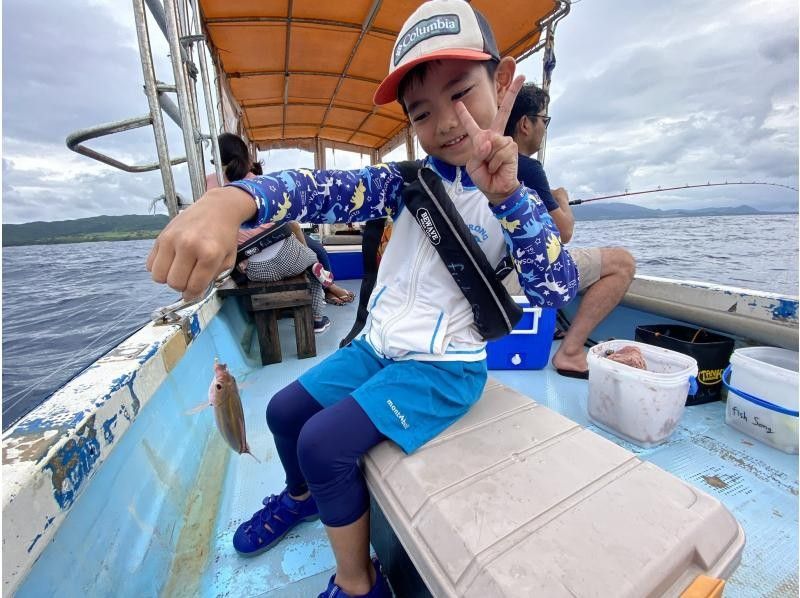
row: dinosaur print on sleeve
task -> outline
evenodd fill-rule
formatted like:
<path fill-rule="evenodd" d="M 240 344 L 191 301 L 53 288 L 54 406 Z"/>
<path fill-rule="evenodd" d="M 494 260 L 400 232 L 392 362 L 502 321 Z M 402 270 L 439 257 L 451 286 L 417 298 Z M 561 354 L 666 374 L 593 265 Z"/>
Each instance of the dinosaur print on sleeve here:
<path fill-rule="evenodd" d="M 392 215 L 398 211 L 403 183 L 402 176 L 393 164 L 379 164 L 351 171 L 297 169 L 263 175 L 230 183 L 252 195 L 257 205 L 257 215 L 244 226 L 255 226 L 268 222 L 281 222 L 291 220 L 314 223 L 361 222 Z"/>
<path fill-rule="evenodd" d="M 578 278 L 576 266 L 566 250 L 562 247 L 558 230 L 538 197 L 522 186 L 500 206 L 493 206 L 492 210 L 500 223 L 521 284 L 526 295 L 533 305 L 544 307 L 560 307 L 570 302 L 577 294 Z"/>

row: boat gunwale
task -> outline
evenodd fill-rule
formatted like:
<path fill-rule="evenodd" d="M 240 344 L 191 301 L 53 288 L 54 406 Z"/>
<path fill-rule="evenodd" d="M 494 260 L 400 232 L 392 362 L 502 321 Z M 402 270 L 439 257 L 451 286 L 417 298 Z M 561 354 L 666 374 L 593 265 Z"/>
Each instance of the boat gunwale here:
<path fill-rule="evenodd" d="M 55 535 L 76 501 L 150 399 L 160 388 L 197 336 L 206 329 L 222 307 L 223 300 L 213 293 L 203 301 L 180 312 L 182 323 L 166 325 L 148 323 L 96 361 L 3 433 L 3 516 L 4 538 L 15 538 L 14 542 L 4 543 L 3 576 L 4 593 L 12 594 Z"/>

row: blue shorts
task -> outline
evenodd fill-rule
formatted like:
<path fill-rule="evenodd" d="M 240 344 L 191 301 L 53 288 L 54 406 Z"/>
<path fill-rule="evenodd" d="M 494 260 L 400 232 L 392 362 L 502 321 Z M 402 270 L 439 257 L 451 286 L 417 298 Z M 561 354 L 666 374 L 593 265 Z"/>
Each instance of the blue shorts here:
<path fill-rule="evenodd" d="M 331 406 L 349 395 L 355 399 L 381 433 L 395 442 L 408 454 L 433 438 L 465 414 L 480 397 L 487 378 L 487 362 L 392 360 L 379 356 L 366 341 L 357 338 L 349 345 L 338 350 L 322 362 L 302 375 L 298 381 L 323 408 Z"/>

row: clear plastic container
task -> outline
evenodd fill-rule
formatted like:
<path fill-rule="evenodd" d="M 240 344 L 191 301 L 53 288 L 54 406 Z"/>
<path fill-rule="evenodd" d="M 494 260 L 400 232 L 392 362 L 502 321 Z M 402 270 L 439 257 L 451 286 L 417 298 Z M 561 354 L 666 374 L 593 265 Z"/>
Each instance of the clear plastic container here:
<path fill-rule="evenodd" d="M 722 380 L 729 389 L 726 410 L 725 423 L 774 448 L 790 454 L 798 454 L 798 352 L 770 347 L 749 347 L 736 350 L 731 358 L 731 364 Z"/>
<path fill-rule="evenodd" d="M 624 340 L 614 340 L 601 343 L 591 348 L 588 354 L 589 376 L 588 414 L 590 419 L 601 428 L 638 445 L 647 448 L 663 443 L 673 432 L 683 414 L 687 393 L 695 386 L 698 369 L 696 360 L 684 354 L 639 342 Z M 634 346 L 640 349 L 647 365 L 646 371 L 607 359 L 606 352 L 610 350 L 616 351 L 626 346 Z"/>

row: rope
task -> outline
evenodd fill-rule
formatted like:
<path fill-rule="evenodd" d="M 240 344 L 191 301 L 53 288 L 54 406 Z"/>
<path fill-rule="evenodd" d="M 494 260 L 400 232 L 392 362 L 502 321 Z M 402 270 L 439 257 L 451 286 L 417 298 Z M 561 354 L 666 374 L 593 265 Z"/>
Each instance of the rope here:
<path fill-rule="evenodd" d="M 605 199 L 631 196 L 636 195 L 694 188 L 736 185 L 758 185 L 779 187 L 795 191 L 799 189 L 788 185 L 766 182 L 730 182 L 726 181 L 723 183 L 712 183 L 677 186 L 664 188 L 660 187 L 642 191 L 628 192 L 585 199 L 570 200 L 568 205 L 581 205 L 579 204 Z"/>
<path fill-rule="evenodd" d="M 120 320 L 114 319 L 109 326 L 104 329 L 92 338 L 88 345 L 84 348 L 83 352 L 61 367 L 32 385 L 20 391 L 8 399 L 8 401 L 3 403 L 3 412 L 12 409 L 31 394 L 33 391 L 44 383 L 85 358 L 90 350 L 97 342 L 113 328 L 128 320 L 132 314 L 136 312 L 147 303 L 152 301 L 155 295 L 151 295 L 134 308 L 125 310 L 122 315 L 128 312 L 128 315 Z M 123 335 L 113 342 L 115 347 L 121 341 L 129 336 L 134 331 L 126 331 Z M 142 324 L 137 326 L 137 330 L 142 325 L 150 321 L 149 318 Z M 102 313 L 108 309 L 106 306 L 105 310 L 98 312 L 98 314 Z"/>

